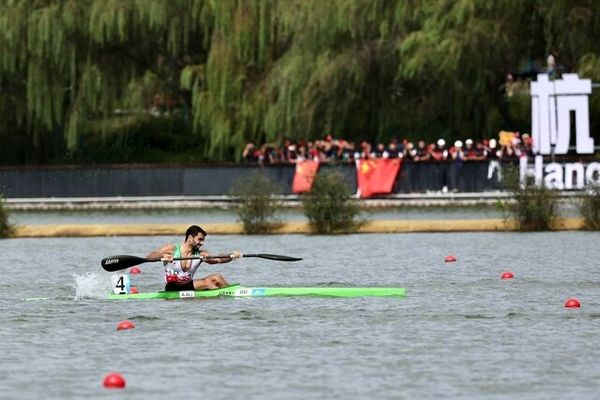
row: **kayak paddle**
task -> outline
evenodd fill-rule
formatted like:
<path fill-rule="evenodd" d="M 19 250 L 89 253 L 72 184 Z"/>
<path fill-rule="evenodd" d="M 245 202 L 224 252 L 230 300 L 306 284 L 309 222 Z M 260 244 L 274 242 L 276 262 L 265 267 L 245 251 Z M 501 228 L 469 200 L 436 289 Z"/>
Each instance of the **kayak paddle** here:
<path fill-rule="evenodd" d="M 283 255 L 269 254 L 243 254 L 242 256 L 245 258 L 253 257 L 272 260 L 289 262 L 290 261 L 298 261 L 302 260 L 302 258 L 292 257 Z"/>
<path fill-rule="evenodd" d="M 109 272 L 113 272 L 125 269 L 144 263 L 161 261 L 163 259 L 150 259 L 128 255 L 118 255 L 116 256 L 107 257 L 101 260 L 101 264 L 104 270 Z M 243 258 L 252 258 L 250 257 L 279 261 L 299 261 L 303 258 L 292 257 L 283 255 L 269 254 L 243 254 Z M 182 257 L 172 259 L 174 260 L 190 260 L 199 259 L 218 258 L 227 257 L 225 256 L 220 256 L 208 257 L 196 256 L 194 257 Z"/>

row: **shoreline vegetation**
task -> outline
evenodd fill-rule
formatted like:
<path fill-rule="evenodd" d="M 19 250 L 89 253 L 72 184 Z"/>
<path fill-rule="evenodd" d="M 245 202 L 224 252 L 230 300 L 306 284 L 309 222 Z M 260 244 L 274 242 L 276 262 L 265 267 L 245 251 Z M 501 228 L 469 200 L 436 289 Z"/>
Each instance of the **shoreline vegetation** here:
<path fill-rule="evenodd" d="M 14 227 L 9 221 L 9 217 L 8 212 L 5 207 L 3 198 L 0 193 L 0 238 L 4 238 L 9 237 L 13 234 Z"/>
<path fill-rule="evenodd" d="M 0 78 L 3 84 L 0 105 L 0 165 L 34 165 L 241 161 L 246 144 L 277 146 L 331 137 L 358 144 L 362 142 L 383 143 L 393 140 L 428 141 L 484 140 L 502 130 L 528 132 L 531 124 L 530 82 L 541 72 L 553 78 L 569 72 L 597 82 L 600 76 L 600 54 L 596 40 L 600 35 L 600 2 L 591 1 L 437 1 L 222 1 L 192 0 L 180 1 L 32 0 L 3 2 L 0 11 Z M 590 132 L 600 132 L 600 97 L 594 92 L 590 97 Z"/>
<path fill-rule="evenodd" d="M 15 227 L 12 237 L 16 238 L 71 237 L 131 236 L 159 236 L 178 235 L 188 227 L 184 224 L 65 224 L 61 225 L 53 224 L 46 225 L 19 225 Z M 517 232 L 519 228 L 516 222 L 503 219 L 478 219 L 476 220 L 410 220 L 394 221 L 388 220 L 368 221 L 356 229 L 355 233 L 367 234 L 378 233 L 415 233 L 438 232 Z M 202 226 L 213 235 L 244 234 L 242 223 L 207 223 Z M 307 222 L 282 222 L 281 226 L 273 231 L 272 234 L 309 234 L 313 232 Z M 584 218 L 558 218 L 553 224 L 552 231 L 585 230 Z"/>

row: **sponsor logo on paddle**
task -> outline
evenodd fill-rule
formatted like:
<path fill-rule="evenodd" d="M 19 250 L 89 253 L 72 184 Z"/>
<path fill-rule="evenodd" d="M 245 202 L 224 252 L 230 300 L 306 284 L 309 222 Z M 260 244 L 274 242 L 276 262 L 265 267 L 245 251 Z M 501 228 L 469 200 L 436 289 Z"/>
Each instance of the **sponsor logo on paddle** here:
<path fill-rule="evenodd" d="M 117 258 L 113 258 L 111 259 L 106 259 L 104 262 L 105 265 L 114 264 L 118 263 L 119 261 L 119 259 Z"/>

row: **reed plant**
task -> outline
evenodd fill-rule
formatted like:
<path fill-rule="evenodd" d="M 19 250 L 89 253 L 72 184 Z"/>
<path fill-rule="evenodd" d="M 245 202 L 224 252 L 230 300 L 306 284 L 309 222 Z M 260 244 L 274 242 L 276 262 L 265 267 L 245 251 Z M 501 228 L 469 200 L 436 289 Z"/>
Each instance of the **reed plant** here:
<path fill-rule="evenodd" d="M 584 227 L 589 230 L 600 230 L 600 184 L 590 184 L 586 189 L 578 205 L 579 210 L 584 222 Z"/>
<path fill-rule="evenodd" d="M 367 221 L 357 219 L 360 212 L 359 206 L 352 196 L 341 172 L 333 172 L 326 172 L 318 174 L 315 180 L 311 191 L 302 199 L 304 214 L 308 218 L 310 228 L 314 233 L 321 234 L 346 233 L 353 232 Z"/>
<path fill-rule="evenodd" d="M 505 180 L 505 188 L 514 194 L 511 202 L 502 202 L 501 206 L 505 213 L 505 218 L 516 222 L 518 230 L 523 231 L 545 231 L 552 230 L 558 215 L 558 209 L 559 197 L 555 191 L 543 185 L 537 185 L 533 182 L 531 177 L 527 177 L 524 182 L 520 182 L 517 168 L 508 171 Z"/>
<path fill-rule="evenodd" d="M 4 199 L 0 195 L 0 238 L 5 238 L 9 237 L 13 234 L 14 230 L 13 225 L 9 223 L 9 217 L 8 212 L 5 207 Z"/>
<path fill-rule="evenodd" d="M 239 221 L 243 223 L 243 231 L 247 234 L 266 234 L 271 233 L 281 227 L 282 222 L 275 216 L 282 204 L 278 197 L 281 193 L 281 188 L 261 172 L 254 172 L 235 181 L 230 193 L 237 203 L 234 209 Z"/>

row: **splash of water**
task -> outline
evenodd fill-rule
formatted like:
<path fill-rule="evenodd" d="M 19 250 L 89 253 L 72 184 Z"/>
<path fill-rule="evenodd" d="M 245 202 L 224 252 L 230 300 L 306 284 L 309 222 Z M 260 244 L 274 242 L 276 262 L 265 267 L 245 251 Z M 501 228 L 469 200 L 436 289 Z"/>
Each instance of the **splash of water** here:
<path fill-rule="evenodd" d="M 102 275 L 102 278 L 92 272 L 81 275 L 73 274 L 74 281 L 75 295 L 74 300 L 93 299 L 105 299 L 111 290 L 111 280 L 110 276 Z"/>

